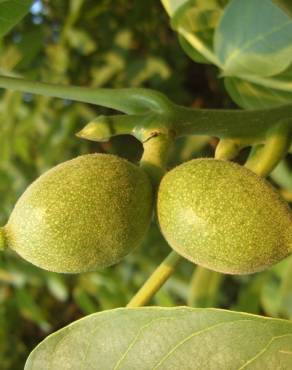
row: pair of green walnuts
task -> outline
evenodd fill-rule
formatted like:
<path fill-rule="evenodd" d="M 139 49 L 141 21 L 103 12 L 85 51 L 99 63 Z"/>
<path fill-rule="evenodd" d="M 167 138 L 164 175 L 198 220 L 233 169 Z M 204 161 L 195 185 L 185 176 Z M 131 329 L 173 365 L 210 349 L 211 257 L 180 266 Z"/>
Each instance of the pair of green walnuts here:
<path fill-rule="evenodd" d="M 39 267 L 56 272 L 71 273 L 85 272 L 115 264 L 143 241 L 151 220 L 156 196 L 146 173 L 139 167 L 117 156 L 104 154 L 90 154 L 81 156 L 61 164 L 50 170 L 30 185 L 18 201 L 6 226 L 0 229 L 0 248 L 9 247 L 14 250 L 24 258 Z M 212 159 L 195 159 L 176 167 L 164 176 L 158 189 L 156 205 L 159 225 L 162 233 L 171 247 L 181 255 L 198 264 L 217 271 L 233 274 L 246 274 L 262 270 L 292 253 L 292 216 L 288 206 L 280 197 L 270 184 L 247 169 L 234 163 Z"/>

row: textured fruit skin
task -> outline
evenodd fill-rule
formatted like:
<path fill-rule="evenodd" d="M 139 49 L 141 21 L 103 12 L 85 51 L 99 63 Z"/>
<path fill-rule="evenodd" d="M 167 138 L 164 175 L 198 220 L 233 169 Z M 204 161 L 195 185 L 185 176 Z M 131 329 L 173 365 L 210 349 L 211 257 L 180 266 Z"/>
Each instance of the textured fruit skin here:
<path fill-rule="evenodd" d="M 246 274 L 260 271 L 278 262 L 292 252 L 292 217 L 288 206 L 269 183 L 244 167 L 231 162 L 212 159 L 196 159 L 178 166 L 166 174 L 161 182 L 158 193 L 157 211 L 161 231 L 171 247 L 184 257 L 195 263 L 216 271 L 232 274 Z"/>
<path fill-rule="evenodd" d="M 41 176 L 31 184 L 18 201 L 4 230 L 7 245 L 28 261 L 40 267 L 51 271 L 69 273 L 83 272 L 105 267 L 116 263 L 124 256 L 141 243 L 149 225 L 152 213 L 152 187 L 146 174 L 139 168 L 126 160 L 113 155 L 101 154 L 91 154 L 81 156 L 56 166 Z"/>

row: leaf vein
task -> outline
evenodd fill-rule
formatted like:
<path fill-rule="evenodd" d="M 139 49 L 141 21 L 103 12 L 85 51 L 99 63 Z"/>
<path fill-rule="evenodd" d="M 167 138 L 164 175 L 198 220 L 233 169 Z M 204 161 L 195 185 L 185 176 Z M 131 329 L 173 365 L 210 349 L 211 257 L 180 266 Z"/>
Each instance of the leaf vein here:
<path fill-rule="evenodd" d="M 178 348 L 194 337 L 203 333 L 209 331 L 213 329 L 224 325 L 241 321 L 252 321 L 248 319 L 246 320 L 237 320 L 220 323 L 216 324 L 198 331 L 191 334 L 187 337 L 181 341 L 176 344 L 169 352 L 164 355 L 157 365 L 154 366 L 152 370 L 158 369 L 166 359 L 172 355 Z"/>
<path fill-rule="evenodd" d="M 267 351 L 268 347 L 276 340 L 280 338 L 282 338 L 286 336 L 291 336 L 292 334 L 291 334 L 287 333 L 289 334 L 279 335 L 281 336 L 272 337 L 270 341 L 264 346 L 262 350 L 257 353 L 254 357 L 250 358 L 245 364 L 241 366 L 238 370 L 242 370 L 242 369 L 246 368 L 246 366 L 250 364 L 256 360 Z"/>
<path fill-rule="evenodd" d="M 282 30 L 284 28 L 288 25 L 291 24 L 291 20 L 288 21 L 279 26 L 273 28 L 269 31 L 265 33 L 259 35 L 259 36 L 252 40 L 250 40 L 244 44 L 243 44 L 241 49 L 237 49 L 233 51 L 225 61 L 225 66 L 226 68 L 229 63 L 230 65 L 230 62 L 244 51 L 255 44 L 263 39 L 268 36 L 272 35 L 272 34 Z"/>
<path fill-rule="evenodd" d="M 139 337 L 143 332 L 143 330 L 150 326 L 155 322 L 165 320 L 169 320 L 178 319 L 175 317 L 164 317 L 162 318 L 154 319 L 149 322 L 141 327 L 140 328 L 138 332 L 133 339 L 129 344 L 129 345 L 121 357 L 117 362 L 113 370 L 117 370 L 132 348 L 137 341 Z"/>

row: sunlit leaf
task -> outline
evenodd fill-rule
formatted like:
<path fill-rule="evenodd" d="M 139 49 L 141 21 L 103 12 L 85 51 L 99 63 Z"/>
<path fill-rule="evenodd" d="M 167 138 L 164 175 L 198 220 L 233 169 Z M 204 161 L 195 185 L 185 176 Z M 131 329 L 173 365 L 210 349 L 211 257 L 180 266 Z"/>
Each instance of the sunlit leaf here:
<path fill-rule="evenodd" d="M 178 9 L 181 6 L 185 3 L 189 1 L 190 0 L 161 0 L 162 3 L 165 9 L 170 16 L 172 16 Z"/>
<path fill-rule="evenodd" d="M 242 368 L 247 369 L 288 369 L 292 367 L 292 323 L 288 321 L 268 319 L 263 317 L 215 309 L 167 308 L 152 307 L 135 309 L 117 309 L 91 315 L 76 322 L 55 333 L 47 338 L 32 352 L 27 361 L 25 370 L 49 370 L 65 369 L 76 370 L 81 368 L 88 369 L 142 369 L 196 369 L 221 370 Z"/>
<path fill-rule="evenodd" d="M 215 33 L 215 52 L 221 63 L 221 67 L 225 75 L 234 76 L 244 75 L 271 76 L 279 73 L 287 68 L 292 60 L 292 19 L 277 6 L 269 0 L 233 0 L 226 8 Z"/>
<path fill-rule="evenodd" d="M 222 8 L 220 2 L 216 0 L 203 1 L 199 0 L 194 1 L 190 0 L 182 5 L 173 15 L 171 21 L 172 26 L 179 34 L 179 40 L 184 51 L 194 60 L 201 63 L 209 63 L 211 61 L 203 51 L 202 49 L 207 49 L 211 55 L 213 47 L 213 37 L 215 28 L 222 14 Z M 202 47 L 201 49 L 196 42 L 194 43 L 194 37 Z"/>

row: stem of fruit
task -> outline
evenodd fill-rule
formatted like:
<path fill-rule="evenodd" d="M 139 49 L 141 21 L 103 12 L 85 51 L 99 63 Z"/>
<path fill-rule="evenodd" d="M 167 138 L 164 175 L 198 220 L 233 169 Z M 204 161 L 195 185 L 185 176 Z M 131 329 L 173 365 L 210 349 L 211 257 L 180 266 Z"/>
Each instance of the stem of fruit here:
<path fill-rule="evenodd" d="M 0 228 L 0 251 L 3 251 L 5 248 L 5 243 L 6 245 L 5 240 L 4 229 L 2 228 Z"/>
<path fill-rule="evenodd" d="M 144 148 L 144 152 L 140 162 L 141 167 L 147 172 L 151 179 L 155 189 L 157 190 L 160 181 L 165 172 L 168 156 L 172 146 L 174 139 L 172 132 L 164 133 L 158 131 L 153 131 L 153 135 L 149 136 L 149 132 L 144 134 L 148 137 L 143 144 Z M 174 251 L 172 251 L 158 267 L 130 301 L 127 306 L 132 308 L 142 306 L 148 303 L 149 301 L 173 273 L 178 263 L 183 258 Z"/>
<path fill-rule="evenodd" d="M 151 179 L 156 190 L 159 184 L 159 183 L 165 172 L 167 161 L 168 156 L 171 150 L 174 138 L 169 135 L 165 134 L 157 133 L 154 131 L 152 136 L 144 142 L 143 143 L 144 152 L 140 161 L 140 165 L 148 174 Z"/>
<path fill-rule="evenodd" d="M 247 161 L 246 160 L 245 166 L 260 176 L 265 177 L 272 171 L 288 152 L 291 145 L 292 137 L 292 131 L 291 124 L 292 120 L 287 119 L 281 123 L 279 123 L 266 132 L 263 142 L 254 146 L 251 151 Z M 236 157 L 241 149 L 250 144 L 239 138 L 235 139 L 221 139 L 216 148 L 215 154 L 215 158 L 223 160 L 231 160 Z"/>
<path fill-rule="evenodd" d="M 165 259 L 157 268 L 136 294 L 130 301 L 127 306 L 129 308 L 139 307 L 143 306 L 148 303 L 155 294 L 162 286 L 172 274 L 175 270 L 177 265 L 181 258 L 175 251 L 172 251 Z"/>
<path fill-rule="evenodd" d="M 273 170 L 280 161 L 287 153 L 291 144 L 291 131 L 287 129 L 286 125 L 277 125 L 271 132 L 267 138 L 264 145 L 258 145 L 252 150 L 250 155 L 245 165 L 248 168 L 260 176 L 265 177 Z"/>
<path fill-rule="evenodd" d="M 227 160 L 231 160 L 236 157 L 239 153 L 242 147 L 241 143 L 231 139 L 221 139 L 216 147 L 215 156 L 216 159 Z"/>

